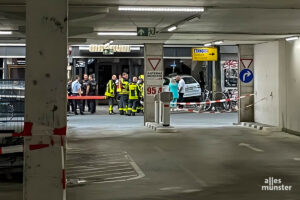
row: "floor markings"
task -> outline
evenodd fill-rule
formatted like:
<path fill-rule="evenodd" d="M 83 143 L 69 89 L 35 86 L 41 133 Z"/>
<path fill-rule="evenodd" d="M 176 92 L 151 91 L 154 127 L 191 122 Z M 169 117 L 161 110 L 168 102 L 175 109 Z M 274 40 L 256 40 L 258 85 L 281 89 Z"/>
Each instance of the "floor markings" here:
<path fill-rule="evenodd" d="M 173 187 L 169 187 L 161 188 L 158 190 L 165 191 L 173 190 L 177 190 L 181 189 L 181 187 L 175 186 Z"/>
<path fill-rule="evenodd" d="M 204 187 L 208 186 L 206 185 L 208 184 L 204 181 L 198 178 L 197 175 L 195 175 L 192 171 L 175 161 L 173 161 L 175 165 L 176 165 L 180 168 L 188 175 L 193 179 L 194 179 L 195 182 L 200 184 Z M 155 146 L 154 149 L 155 149 L 159 152 L 165 157 L 167 158 L 168 156 L 166 152 L 164 150 L 157 146 Z"/>
<path fill-rule="evenodd" d="M 77 151 L 73 151 L 67 152 L 68 159 L 67 161 L 66 168 L 67 178 L 70 184 L 74 186 L 84 183 L 108 183 L 124 181 L 128 181 L 138 179 L 144 177 L 145 175 L 138 165 L 134 161 L 127 152 L 106 152 L 88 153 L 91 152 L 85 149 L 79 152 Z"/>
<path fill-rule="evenodd" d="M 256 148 L 252 146 L 249 144 L 244 143 L 240 143 L 238 146 L 245 147 L 257 152 L 264 152 L 262 149 Z"/>
<path fill-rule="evenodd" d="M 300 161 L 300 158 L 294 158 L 295 161 Z"/>
<path fill-rule="evenodd" d="M 184 193 L 191 193 L 203 191 L 200 189 L 187 189 L 182 191 Z"/>

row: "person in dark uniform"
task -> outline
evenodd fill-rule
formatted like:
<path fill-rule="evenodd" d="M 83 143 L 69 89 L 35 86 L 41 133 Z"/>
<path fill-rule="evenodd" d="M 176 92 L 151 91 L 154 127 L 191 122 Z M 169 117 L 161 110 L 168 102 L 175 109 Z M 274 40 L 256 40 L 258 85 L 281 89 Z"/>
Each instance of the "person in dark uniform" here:
<path fill-rule="evenodd" d="M 72 79 L 70 79 L 68 80 L 67 89 L 67 94 L 68 96 L 72 96 Z M 73 108 L 73 104 L 72 100 L 67 100 L 67 112 L 70 112 L 72 109 L 72 112 L 74 112 Z M 70 108 L 71 106 L 71 110 Z"/>
<path fill-rule="evenodd" d="M 86 96 L 88 95 L 87 92 L 87 87 L 89 83 L 88 75 L 86 74 L 84 74 L 84 77 L 81 83 L 82 96 Z M 81 100 L 81 103 L 82 107 L 84 113 L 85 111 L 85 105 L 89 105 L 85 102 L 88 100 Z"/>
<path fill-rule="evenodd" d="M 96 95 L 97 87 L 97 82 L 95 80 L 93 75 L 89 75 L 89 80 L 87 88 L 87 95 L 90 96 L 94 96 Z M 92 114 L 96 112 L 96 100 L 94 99 L 90 99 L 92 100 L 87 100 L 89 110 Z"/>

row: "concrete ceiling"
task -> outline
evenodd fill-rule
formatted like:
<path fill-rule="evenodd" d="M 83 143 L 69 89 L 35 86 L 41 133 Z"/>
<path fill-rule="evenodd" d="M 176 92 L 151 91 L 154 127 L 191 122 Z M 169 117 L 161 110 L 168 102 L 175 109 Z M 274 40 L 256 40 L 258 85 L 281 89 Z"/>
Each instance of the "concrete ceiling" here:
<path fill-rule="evenodd" d="M 300 33 L 300 0 L 188 0 L 100 0 L 69 0 L 70 6 L 69 20 L 70 42 L 78 44 L 104 43 L 110 40 L 114 40 L 116 44 L 141 44 L 149 42 L 171 44 L 201 44 L 218 40 L 225 40 L 225 45 L 234 44 L 251 44 L 260 43 L 266 41 L 275 40 Z M 17 43 L 24 43 L 26 38 L 25 31 L 25 0 L 0 0 L 0 30 L 14 30 L 13 35 L 9 36 L 0 36 L 0 43 L 6 42 Z M 199 14 L 193 13 L 162 13 L 140 12 L 121 12 L 117 9 L 119 5 L 132 5 L 136 6 L 140 5 L 171 6 L 203 6 L 207 10 L 199 16 L 199 19 L 191 22 L 187 19 Z M 136 26 L 145 27 L 155 27 L 160 32 L 156 37 L 118 36 L 98 36 L 97 31 L 136 31 Z M 171 33 L 167 32 L 166 28 L 174 24 L 179 24 L 178 30 Z"/>

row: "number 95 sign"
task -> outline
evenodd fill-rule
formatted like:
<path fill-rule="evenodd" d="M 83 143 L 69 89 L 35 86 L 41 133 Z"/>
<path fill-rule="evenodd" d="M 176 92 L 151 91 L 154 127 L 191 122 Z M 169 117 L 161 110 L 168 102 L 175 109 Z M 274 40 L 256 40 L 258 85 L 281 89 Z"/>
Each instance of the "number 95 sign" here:
<path fill-rule="evenodd" d="M 146 95 L 149 96 L 153 96 L 162 92 L 162 87 L 160 86 L 148 86 L 146 90 Z"/>

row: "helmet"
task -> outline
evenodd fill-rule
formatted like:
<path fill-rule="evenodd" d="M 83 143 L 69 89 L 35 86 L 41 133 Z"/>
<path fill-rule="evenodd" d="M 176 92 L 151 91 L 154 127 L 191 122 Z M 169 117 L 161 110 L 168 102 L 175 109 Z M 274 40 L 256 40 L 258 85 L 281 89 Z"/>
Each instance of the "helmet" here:
<path fill-rule="evenodd" d="M 144 80 L 144 75 L 140 75 L 139 78 L 140 79 Z"/>

